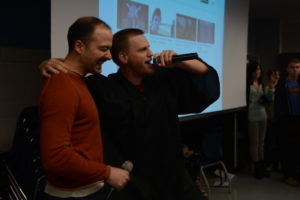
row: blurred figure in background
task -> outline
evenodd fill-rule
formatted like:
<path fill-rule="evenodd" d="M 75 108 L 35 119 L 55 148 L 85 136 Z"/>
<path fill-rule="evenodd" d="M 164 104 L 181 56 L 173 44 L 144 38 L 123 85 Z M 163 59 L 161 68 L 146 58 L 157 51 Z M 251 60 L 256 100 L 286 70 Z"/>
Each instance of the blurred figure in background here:
<path fill-rule="evenodd" d="M 259 63 L 255 62 L 250 62 L 247 67 L 247 89 L 248 111 L 248 123 L 249 143 L 251 160 L 254 164 L 254 177 L 258 179 L 269 176 L 265 168 L 264 161 L 264 142 L 266 134 L 267 122 L 267 116 L 265 106 L 266 98 L 264 94 L 261 78 L 262 71 Z"/>
<path fill-rule="evenodd" d="M 297 178 L 297 167 L 299 164 L 299 156 L 298 154 L 300 142 L 300 84 L 299 80 L 300 68 L 300 59 L 294 58 L 288 64 L 286 68 L 286 74 L 278 83 L 275 94 L 274 109 L 274 119 L 278 127 L 279 133 L 280 148 L 282 169 L 286 183 L 290 185 L 297 186 L 299 185 L 299 181 Z"/>
<path fill-rule="evenodd" d="M 265 142 L 265 154 L 266 166 L 269 172 L 272 168 L 278 169 L 279 155 L 278 145 L 277 134 L 275 127 L 274 129 L 273 119 L 274 105 L 275 93 L 275 89 L 280 77 L 280 73 L 279 69 L 275 67 L 271 67 L 268 71 L 268 79 L 264 89 L 267 101 L 265 106 L 267 114 L 267 130 Z"/>
<path fill-rule="evenodd" d="M 150 33 L 153 34 L 157 34 L 160 26 L 161 24 L 161 12 L 160 8 L 156 8 L 153 13 L 151 22 L 150 27 Z"/>

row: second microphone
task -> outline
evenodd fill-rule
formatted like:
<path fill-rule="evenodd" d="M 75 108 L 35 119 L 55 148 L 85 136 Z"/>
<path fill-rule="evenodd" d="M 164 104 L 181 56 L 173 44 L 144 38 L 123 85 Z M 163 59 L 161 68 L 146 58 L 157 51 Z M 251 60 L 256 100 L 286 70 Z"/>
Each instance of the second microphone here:
<path fill-rule="evenodd" d="M 190 60 L 196 59 L 198 58 L 198 54 L 196 53 L 190 53 L 186 54 L 174 55 L 172 57 L 172 62 L 176 62 Z M 158 58 L 153 58 L 153 59 L 152 63 L 154 64 L 158 64 L 162 61 L 160 61 L 160 57 L 156 57 Z"/>

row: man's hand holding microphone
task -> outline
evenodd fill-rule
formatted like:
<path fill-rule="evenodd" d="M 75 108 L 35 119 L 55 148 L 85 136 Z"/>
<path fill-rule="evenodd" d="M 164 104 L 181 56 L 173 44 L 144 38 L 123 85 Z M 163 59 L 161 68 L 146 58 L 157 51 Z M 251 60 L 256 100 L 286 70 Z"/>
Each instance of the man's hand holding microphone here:
<path fill-rule="evenodd" d="M 114 167 L 110 167 L 110 173 L 108 179 L 107 178 L 107 183 L 112 187 L 118 190 L 121 190 L 126 184 L 130 179 L 130 176 L 128 171 L 124 169 Z"/>
<path fill-rule="evenodd" d="M 107 200 L 109 199 L 112 193 L 115 189 L 120 190 L 125 186 L 130 179 L 130 175 L 129 175 L 133 168 L 133 166 L 132 162 L 128 161 L 125 161 L 120 168 L 111 167 L 110 175 L 109 176 L 107 180 L 107 182 L 111 187 L 111 189 L 106 199 Z"/>

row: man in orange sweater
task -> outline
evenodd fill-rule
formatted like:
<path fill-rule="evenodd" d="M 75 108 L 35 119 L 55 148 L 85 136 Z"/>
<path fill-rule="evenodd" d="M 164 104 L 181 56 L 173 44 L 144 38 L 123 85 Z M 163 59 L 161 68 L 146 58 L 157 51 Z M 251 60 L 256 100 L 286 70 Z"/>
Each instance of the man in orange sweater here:
<path fill-rule="evenodd" d="M 73 198 L 80 199 L 104 199 L 106 194 L 103 188 L 105 181 L 113 187 L 120 190 L 126 184 L 129 179 L 129 173 L 125 170 L 109 166 L 103 163 L 103 155 L 101 135 L 97 108 L 87 88 L 83 78 L 87 73 L 99 73 L 102 63 L 111 59 L 110 49 L 112 44 L 112 33 L 110 27 L 104 22 L 94 17 L 83 17 L 74 22 L 69 29 L 68 36 L 69 52 L 64 61 L 64 63 L 70 73 L 62 73 L 53 75 L 44 81 L 39 101 L 41 129 L 41 155 L 47 181 L 45 192 L 49 199 Z"/>

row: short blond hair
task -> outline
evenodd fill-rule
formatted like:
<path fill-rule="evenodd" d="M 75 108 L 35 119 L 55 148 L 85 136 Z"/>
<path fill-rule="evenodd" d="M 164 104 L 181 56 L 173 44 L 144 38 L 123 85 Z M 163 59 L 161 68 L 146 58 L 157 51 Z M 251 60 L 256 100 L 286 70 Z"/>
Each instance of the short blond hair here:
<path fill-rule="evenodd" d="M 300 63 L 300 59 L 298 58 L 294 58 L 290 60 L 288 64 L 289 67 L 292 63 L 293 64 Z"/>

